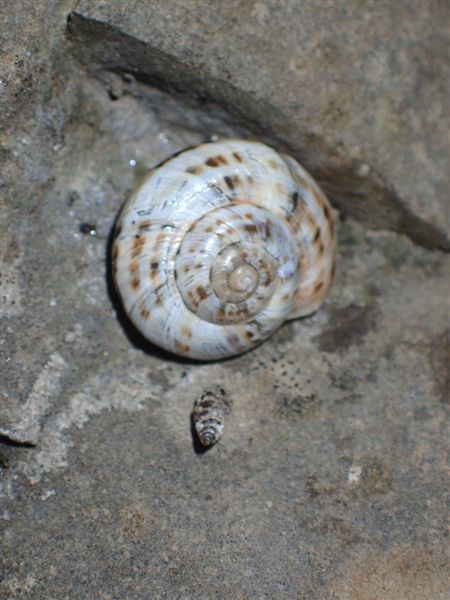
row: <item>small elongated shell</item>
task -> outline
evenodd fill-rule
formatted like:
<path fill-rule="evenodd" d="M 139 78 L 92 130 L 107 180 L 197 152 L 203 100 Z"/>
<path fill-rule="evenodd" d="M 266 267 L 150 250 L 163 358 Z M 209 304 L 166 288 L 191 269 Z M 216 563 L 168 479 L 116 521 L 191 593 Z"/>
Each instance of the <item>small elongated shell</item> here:
<path fill-rule="evenodd" d="M 226 419 L 231 410 L 231 402 L 224 389 L 217 386 L 210 390 L 206 390 L 195 400 L 193 415 L 193 421 L 196 432 L 201 443 L 205 446 L 211 446 L 219 440 L 223 433 Z"/>
<path fill-rule="evenodd" d="M 226 140 L 200 145 L 179 154 L 151 171 L 125 204 L 118 219 L 112 251 L 114 279 L 129 317 L 146 338 L 169 351 L 193 359 L 212 360 L 240 354 L 264 341 L 286 320 L 310 314 L 320 306 L 326 295 L 333 277 L 336 245 L 332 212 L 328 201 L 311 177 L 294 159 L 258 142 L 238 140 Z"/>

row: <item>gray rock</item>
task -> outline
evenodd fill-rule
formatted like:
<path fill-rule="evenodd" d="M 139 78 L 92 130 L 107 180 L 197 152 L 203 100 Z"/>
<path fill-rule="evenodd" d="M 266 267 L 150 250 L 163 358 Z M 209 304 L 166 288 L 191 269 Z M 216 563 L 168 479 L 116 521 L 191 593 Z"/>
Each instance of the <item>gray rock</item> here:
<path fill-rule="evenodd" d="M 74 52 L 85 63 L 127 70 L 154 84 L 208 102 L 217 102 L 253 128 L 258 137 L 265 135 L 288 148 L 315 175 L 336 205 L 371 228 L 403 232 L 422 245 L 450 250 L 448 192 L 448 91 L 446 84 L 450 76 L 447 53 L 450 15 L 448 4 L 437 1 L 414 3 L 414 19 L 409 3 L 286 3 L 247 2 L 229 5 L 212 3 L 150 3 L 146 8 L 137 0 L 129 2 L 125 11 L 121 2 L 99 4 L 81 0 L 68 25 L 75 40 Z"/>
<path fill-rule="evenodd" d="M 449 248 L 445 232 L 448 207 L 445 189 L 444 73 L 444 42 L 449 13 L 445 3 L 375 3 L 169 3 L 90 3 L 82 2 L 5 3 L 4 62 L 2 197 L 5 201 L 2 225 L 3 396 L 0 405 L 0 499 L 2 574 L 0 596 L 10 599 L 59 598 L 257 598 L 337 600 L 394 596 L 400 600 L 445 599 L 449 590 L 447 528 L 449 357 L 448 296 L 450 265 L 447 254 L 425 248 Z M 178 149 L 215 136 L 257 135 L 302 157 L 349 218 L 339 221 L 339 271 L 328 302 L 314 317 L 284 325 L 272 340 L 242 357 L 213 364 L 193 364 L 166 355 L 145 343 L 129 325 L 111 288 L 108 266 L 108 240 L 118 208 L 145 171 Z M 196 453 L 189 425 L 195 396 L 215 384 L 224 385 L 234 403 L 223 438 L 207 453 Z M 65 18 L 74 9 L 68 33 Z"/>

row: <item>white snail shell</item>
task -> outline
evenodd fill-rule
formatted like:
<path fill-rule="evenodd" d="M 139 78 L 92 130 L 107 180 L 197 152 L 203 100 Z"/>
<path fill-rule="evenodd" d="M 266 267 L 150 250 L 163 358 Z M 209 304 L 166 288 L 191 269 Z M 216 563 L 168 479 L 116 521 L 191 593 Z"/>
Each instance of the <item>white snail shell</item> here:
<path fill-rule="evenodd" d="M 198 396 L 194 404 L 193 417 L 193 422 L 198 438 L 203 446 L 212 446 L 222 437 L 225 426 L 225 422 L 231 411 L 231 401 L 223 388 L 216 386 L 213 388 L 205 391 Z"/>
<path fill-rule="evenodd" d="M 319 308 L 329 288 L 334 272 L 336 244 L 332 211 L 328 201 L 312 178 L 294 159 L 258 142 L 239 140 L 224 140 L 200 145 L 176 155 L 151 171 L 125 204 L 118 218 L 112 250 L 114 280 L 128 315 L 140 332 L 153 343 L 173 353 L 194 359 L 213 360 L 243 353 L 267 339 L 285 320 L 307 315 Z"/>

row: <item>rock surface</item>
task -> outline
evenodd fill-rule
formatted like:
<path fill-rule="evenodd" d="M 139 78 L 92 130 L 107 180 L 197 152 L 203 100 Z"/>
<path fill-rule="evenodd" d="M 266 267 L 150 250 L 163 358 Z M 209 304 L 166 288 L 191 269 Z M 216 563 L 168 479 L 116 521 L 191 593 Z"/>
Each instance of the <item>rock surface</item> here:
<path fill-rule="evenodd" d="M 447 599 L 449 590 L 447 521 L 450 331 L 448 322 L 449 254 L 428 248 L 447 248 L 446 138 L 444 129 L 447 5 L 440 2 L 417 3 L 413 12 L 402 3 L 282 3 L 248 2 L 225 4 L 162 2 L 97 3 L 93 2 L 6 3 L 3 9 L 9 24 L 4 33 L 3 166 L 2 271 L 4 395 L 0 405 L 0 427 L 2 598 L 260 598 L 340 600 L 377 599 L 386 594 L 399 599 Z M 146 170 L 176 150 L 211 137 L 256 134 L 301 156 L 343 210 L 339 228 L 339 268 L 329 301 L 314 317 L 284 325 L 274 338 L 249 354 L 222 363 L 195 364 L 170 357 L 144 343 L 127 323 L 111 288 L 107 257 L 109 235 L 120 204 Z M 189 417 L 196 396 L 215 383 L 225 387 L 234 404 L 223 439 L 208 452 L 199 453 L 192 440 Z"/>
<path fill-rule="evenodd" d="M 166 2 L 154 2 L 144 11 L 140 0 L 131 0 L 124 9 L 122 2 L 97 3 L 81 0 L 70 22 L 70 30 L 78 43 L 76 54 L 87 64 L 97 63 L 131 71 L 146 80 L 204 101 L 217 101 L 259 133 L 268 135 L 287 147 L 314 174 L 336 204 L 369 227 L 402 231 L 423 245 L 450 250 L 450 218 L 448 206 L 448 159 L 450 153 L 447 81 L 450 77 L 447 50 L 450 40 L 448 3 L 436 1 L 408 3 L 370 2 L 286 2 L 238 1 L 231 3 L 172 2 L 168 11 Z"/>

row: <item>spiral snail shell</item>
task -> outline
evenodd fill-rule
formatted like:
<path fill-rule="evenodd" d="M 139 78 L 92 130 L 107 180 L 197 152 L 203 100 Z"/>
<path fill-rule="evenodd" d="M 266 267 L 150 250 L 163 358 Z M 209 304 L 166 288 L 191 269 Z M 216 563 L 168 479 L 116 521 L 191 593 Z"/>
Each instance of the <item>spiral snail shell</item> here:
<path fill-rule="evenodd" d="M 258 142 L 239 140 L 225 140 L 199 145 L 178 154 L 151 170 L 123 207 L 116 224 L 112 253 L 114 279 L 128 316 L 143 335 L 155 344 L 173 353 L 198 360 L 214 360 L 243 353 L 267 339 L 284 321 L 312 313 L 321 305 L 333 278 L 336 245 L 332 212 L 328 201 L 312 178 L 294 159 Z"/>

